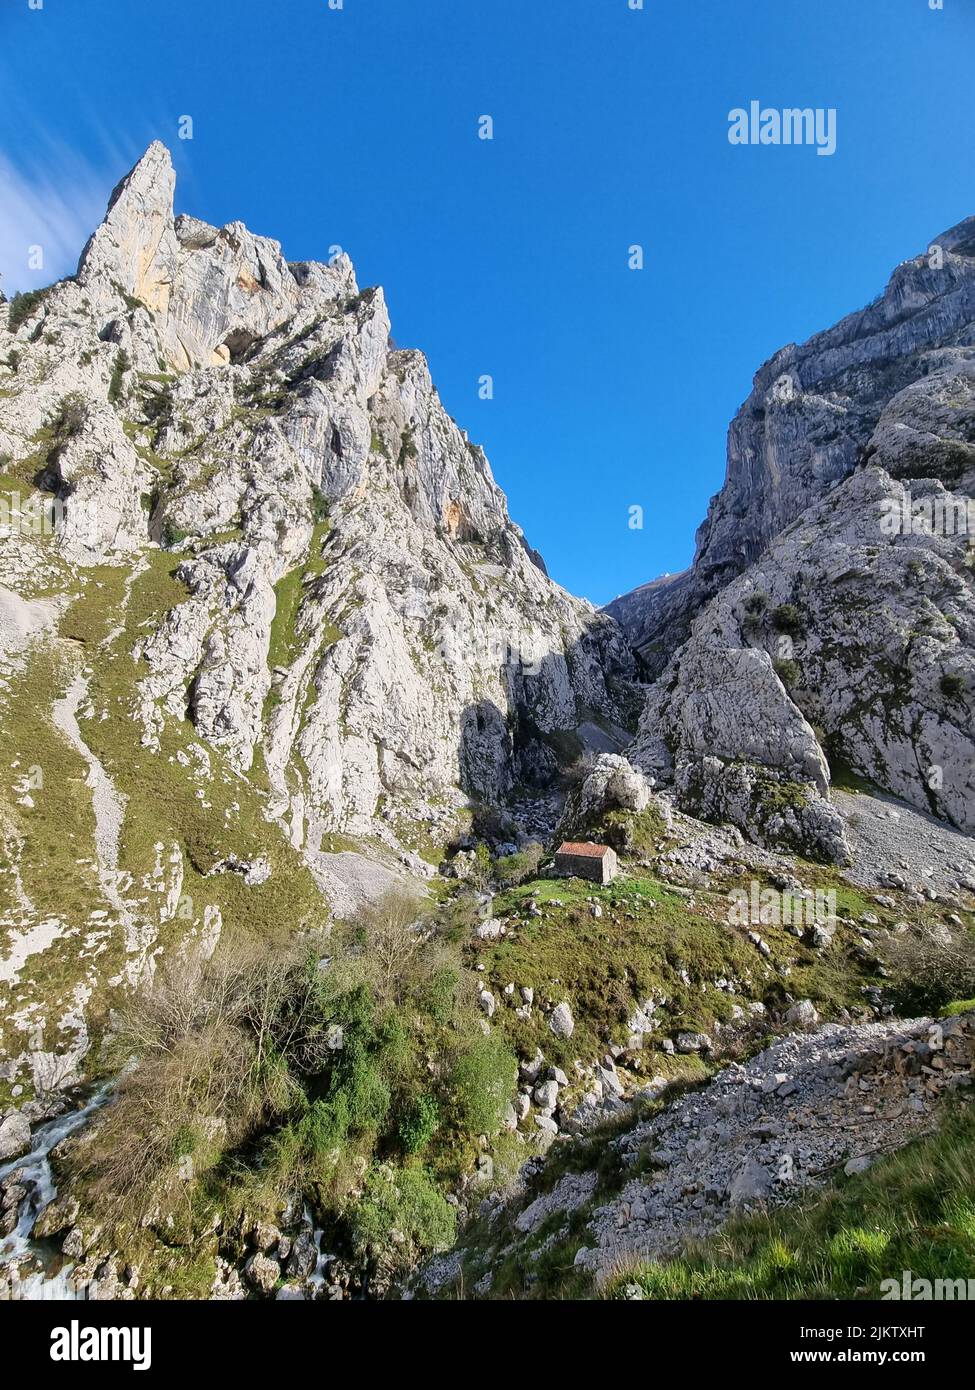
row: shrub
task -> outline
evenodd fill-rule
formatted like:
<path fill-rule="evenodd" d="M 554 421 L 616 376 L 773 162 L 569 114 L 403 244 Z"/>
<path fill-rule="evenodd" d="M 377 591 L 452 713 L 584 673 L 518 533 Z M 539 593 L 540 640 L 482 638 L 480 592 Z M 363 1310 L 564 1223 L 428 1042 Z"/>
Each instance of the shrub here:
<path fill-rule="evenodd" d="M 523 850 L 497 860 L 494 867 L 494 877 L 502 887 L 513 887 L 535 877 L 544 854 L 544 847 L 536 842 L 531 842 Z"/>
<path fill-rule="evenodd" d="M 399 1138 L 405 1153 L 412 1154 L 420 1152 L 427 1146 L 440 1124 L 440 1110 L 435 1099 L 427 1094 L 421 1094 L 414 1099 L 399 1125 Z"/>
<path fill-rule="evenodd" d="M 768 602 L 766 594 L 756 592 L 748 595 L 743 602 L 740 621 L 744 631 L 753 631 L 761 627 Z"/>
<path fill-rule="evenodd" d="M 793 659 L 781 659 L 774 662 L 774 668 L 783 685 L 788 689 L 797 685 L 801 674 L 799 666 Z"/>
<path fill-rule="evenodd" d="M 481 904 L 469 885 L 464 884 L 451 900 L 446 904 L 445 915 L 450 941 L 465 940 L 482 918 Z"/>
<path fill-rule="evenodd" d="M 329 504 L 327 496 L 318 486 L 312 486 L 312 519 L 315 524 L 326 522 L 329 517 Z"/>
<path fill-rule="evenodd" d="M 483 842 L 479 842 L 475 849 L 467 871 L 467 881 L 477 892 L 484 892 L 490 885 L 492 878 L 492 863 L 490 853 L 487 847 Z"/>
<path fill-rule="evenodd" d="M 921 928 L 921 934 L 892 937 L 888 963 L 892 977 L 892 988 L 900 1011 L 909 1015 L 927 1012 L 939 1013 L 952 1001 L 970 999 L 975 993 L 975 937 L 963 931 L 948 937 L 942 934 L 932 935 L 929 929 Z"/>
<path fill-rule="evenodd" d="M 474 1039 L 457 1060 L 450 1080 L 458 1119 L 465 1130 L 476 1134 L 493 1134 L 500 1128 L 505 1106 L 515 1085 L 517 1066 L 514 1055 L 500 1036 L 494 1034 Z"/>
<path fill-rule="evenodd" d="M 401 444 L 397 462 L 398 467 L 403 468 L 408 461 L 418 458 L 418 453 L 412 429 L 406 429 L 401 436 Z"/>
<path fill-rule="evenodd" d="M 347 1129 L 355 1131 L 380 1130 L 389 1112 L 391 1101 L 390 1087 L 382 1074 L 378 1061 L 360 1039 L 347 1039 L 340 1056 L 340 1060 L 333 1073 L 331 1098 L 347 1118 Z"/>
<path fill-rule="evenodd" d="M 173 549 L 187 539 L 190 533 L 176 525 L 170 518 L 166 518 L 163 524 L 162 533 L 162 540 L 164 548 Z"/>
<path fill-rule="evenodd" d="M 460 984 L 459 971 L 449 964 L 443 964 L 434 968 L 421 992 L 420 999 L 421 1005 L 434 1021 L 442 1026 L 449 1023 L 453 1015 Z"/>
<path fill-rule="evenodd" d="M 359 916 L 358 923 L 362 949 L 361 962 L 364 976 L 374 991 L 377 1003 L 384 1008 L 399 1005 L 428 979 L 431 955 L 425 948 L 429 940 L 429 924 L 422 916 L 422 907 L 416 898 L 404 893 L 389 893 L 378 904 L 366 908 Z"/>
<path fill-rule="evenodd" d="M 326 970 L 314 950 L 225 938 L 213 960 L 175 959 L 159 969 L 151 988 L 131 1000 L 119 1024 L 114 1052 L 105 1061 L 125 1069 L 115 1099 L 66 1161 L 96 1220 L 114 1225 L 140 1222 L 148 1211 L 192 1225 L 200 1201 L 275 1210 L 300 1197 L 310 1202 L 376 1269 L 404 1266 L 453 1236 L 454 1213 L 412 1157 L 428 1150 L 438 1172 L 455 1172 L 473 1134 L 496 1131 L 516 1076 L 515 1059 L 499 1038 L 477 1032 L 473 982 L 409 897 L 391 896 L 333 934 Z M 397 1154 L 406 1168 L 377 1163 Z"/>
<path fill-rule="evenodd" d="M 795 637 L 801 636 L 804 630 L 803 616 L 797 606 L 791 603 L 786 603 L 778 606 L 772 611 L 772 621 L 776 631 Z"/>
<path fill-rule="evenodd" d="M 62 447 L 82 432 L 87 418 L 87 409 L 84 398 L 80 393 L 74 392 L 63 397 L 59 405 L 57 413 L 52 422 L 53 444 L 55 450 Z"/>
<path fill-rule="evenodd" d="M 362 1197 L 350 1213 L 350 1232 L 353 1248 L 360 1257 L 367 1260 L 374 1271 L 385 1276 L 414 1266 L 423 1254 L 449 1248 L 456 1238 L 456 1218 L 454 1210 L 438 1189 L 433 1177 L 421 1166 L 396 1170 L 387 1165 L 376 1165 L 370 1170 Z"/>
<path fill-rule="evenodd" d="M 163 420 L 171 414 L 173 404 L 171 383 L 167 381 L 156 387 L 152 387 L 143 394 L 143 412 L 148 422 L 158 427 Z"/>
<path fill-rule="evenodd" d="M 117 355 L 113 369 L 108 390 L 108 402 L 115 404 L 123 394 L 123 385 L 125 373 L 129 371 L 131 364 L 130 358 L 124 349 L 120 349 Z"/>
<path fill-rule="evenodd" d="M 49 293 L 53 286 L 49 286 L 36 290 L 15 293 L 8 307 L 8 330 L 15 333 L 19 327 L 30 318 Z"/>
<path fill-rule="evenodd" d="M 161 1187 L 176 1177 L 174 1167 L 190 1142 L 197 1173 L 272 1118 L 284 1115 L 300 1101 L 301 1092 L 286 1063 L 289 1058 L 296 1071 L 317 1069 L 328 1052 L 323 1039 L 328 1016 L 322 982 L 303 954 L 295 949 L 275 953 L 262 945 L 226 947 L 209 962 L 194 956 L 172 961 L 157 973 L 152 988 L 132 997 L 121 1016 L 114 1046 L 120 1064 L 137 1057 L 139 1064 L 125 1072 L 114 1101 L 95 1128 L 79 1162 L 92 1194 L 116 1210 L 132 1210 L 160 1197 Z"/>

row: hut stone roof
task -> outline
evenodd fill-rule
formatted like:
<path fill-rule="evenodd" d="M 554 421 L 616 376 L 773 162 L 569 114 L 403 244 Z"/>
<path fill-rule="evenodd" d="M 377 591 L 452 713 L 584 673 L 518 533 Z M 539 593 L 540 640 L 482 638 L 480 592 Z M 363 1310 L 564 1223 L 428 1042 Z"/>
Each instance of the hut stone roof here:
<path fill-rule="evenodd" d="M 562 843 L 557 851 L 558 855 L 567 855 L 592 858 L 602 858 L 610 851 L 608 846 L 585 842 L 567 842 Z"/>

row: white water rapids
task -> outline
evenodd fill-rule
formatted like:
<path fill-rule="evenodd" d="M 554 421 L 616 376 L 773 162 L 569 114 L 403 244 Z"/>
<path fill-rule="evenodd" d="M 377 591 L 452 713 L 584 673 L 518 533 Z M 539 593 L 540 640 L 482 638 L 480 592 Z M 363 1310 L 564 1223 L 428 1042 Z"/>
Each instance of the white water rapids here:
<path fill-rule="evenodd" d="M 16 1224 L 12 1232 L 0 1240 L 0 1282 L 7 1282 L 11 1300 L 80 1300 L 86 1295 L 72 1284 L 73 1264 L 59 1264 L 44 1245 L 34 1240 L 33 1235 L 38 1218 L 57 1195 L 49 1155 L 63 1140 L 84 1126 L 96 1111 L 109 1100 L 117 1082 L 105 1083 L 82 1107 L 41 1125 L 34 1134 L 31 1151 L 20 1158 L 0 1166 L 0 1184 L 15 1173 L 26 1192 L 20 1203 Z M 322 1248 L 324 1231 L 316 1226 L 310 1209 L 306 1204 L 303 1211 L 303 1225 L 311 1235 L 316 1255 L 315 1269 L 306 1277 L 306 1292 L 298 1293 L 292 1288 L 279 1290 L 278 1297 L 319 1297 L 327 1279 L 327 1268 L 337 1257 Z"/>
<path fill-rule="evenodd" d="M 39 1216 L 57 1195 L 49 1157 L 51 1151 L 67 1137 L 82 1127 L 109 1098 L 113 1083 L 109 1083 L 98 1090 L 84 1106 L 41 1125 L 33 1135 L 31 1152 L 0 1167 L 0 1183 L 16 1172 L 27 1192 L 20 1204 L 17 1223 L 12 1232 L 0 1241 L 0 1276 L 8 1275 L 13 1300 L 77 1299 L 83 1296 L 70 1287 L 71 1265 L 51 1271 L 48 1267 L 50 1257 L 33 1239 L 33 1231 Z M 34 1269 L 26 1275 L 21 1275 L 20 1268 L 24 1262 Z"/>

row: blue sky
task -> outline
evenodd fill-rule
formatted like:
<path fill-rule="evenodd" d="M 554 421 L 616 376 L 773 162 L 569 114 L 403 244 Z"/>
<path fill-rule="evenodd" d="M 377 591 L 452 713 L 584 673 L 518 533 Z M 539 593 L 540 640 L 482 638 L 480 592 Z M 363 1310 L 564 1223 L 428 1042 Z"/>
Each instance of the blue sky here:
<path fill-rule="evenodd" d="M 0 266 L 8 292 L 69 273 L 112 185 L 156 136 L 171 146 L 178 173 L 177 207 L 216 223 L 237 219 L 281 241 L 289 259 L 324 258 L 336 243 L 351 253 L 361 283 L 385 286 L 397 344 L 424 349 L 447 408 L 486 449 L 515 516 L 562 584 L 599 602 L 691 561 L 694 531 L 724 476 L 726 427 L 763 359 L 869 301 L 897 262 L 920 252 L 937 232 L 975 212 L 975 0 L 946 0 L 940 12 L 922 0 L 649 0 L 637 11 L 625 0 L 348 0 L 336 11 L 324 0 L 50 0 L 0 0 Z M 767 106 L 836 107 L 838 151 L 828 158 L 807 147 L 735 147 L 728 143 L 728 112 L 755 99 Z M 25 270 L 26 246 L 41 241 L 48 254 L 43 274 Z M 494 117 L 494 141 L 477 139 L 478 117 Z M 645 269 L 628 269 L 630 245 L 645 246 Z M 494 400 L 477 398 L 481 374 L 494 376 Z M 193 116 L 193 141 L 176 138 L 180 116 Z M 629 528 L 631 506 L 644 507 L 644 529 Z"/>

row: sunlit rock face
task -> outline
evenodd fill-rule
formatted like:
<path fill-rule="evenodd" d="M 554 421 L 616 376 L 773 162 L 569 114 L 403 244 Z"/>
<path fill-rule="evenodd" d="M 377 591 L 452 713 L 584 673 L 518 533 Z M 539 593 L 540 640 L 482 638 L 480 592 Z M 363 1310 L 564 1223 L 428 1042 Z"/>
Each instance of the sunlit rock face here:
<path fill-rule="evenodd" d="M 970 499 L 975 477 L 975 219 L 939 236 L 926 253 L 898 267 L 879 300 L 801 346 L 789 345 L 762 367 L 728 434 L 728 477 L 699 532 L 694 567 L 641 588 L 609 605 L 657 681 L 644 714 L 637 760 L 679 788 L 686 807 L 813 849 L 820 857 L 842 858 L 841 826 L 821 802 L 830 759 L 969 831 L 975 827 L 972 744 L 975 630 Z M 778 785 L 763 794 L 755 768 L 775 772 Z M 768 831 L 769 805 L 781 811 Z M 783 780 L 807 789 L 782 791 Z"/>
<path fill-rule="evenodd" d="M 300 843 L 313 845 L 323 832 L 412 814 L 445 815 L 470 796 L 497 802 L 519 781 L 544 781 L 582 749 L 594 720 L 619 745 L 633 710 L 633 660 L 614 622 L 553 584 L 511 520 L 486 458 L 444 411 L 421 353 L 392 349 L 383 292 L 359 289 L 347 256 L 326 264 L 286 262 L 278 244 L 234 222 L 221 229 L 173 212 L 174 173 L 168 151 L 157 142 L 114 191 L 106 216 L 82 254 L 76 278 L 58 285 L 10 341 L 24 359 L 0 425 L 0 445 L 17 457 L 70 397 L 73 420 L 48 462 L 45 485 L 64 501 L 56 546 L 71 566 L 120 563 L 159 543 L 185 556 L 177 574 L 187 593 L 146 631 L 135 654 L 145 667 L 139 715 L 143 736 L 152 741 L 165 719 L 188 715 L 197 732 L 245 773 L 259 757 L 271 784 L 273 806 Z"/>

